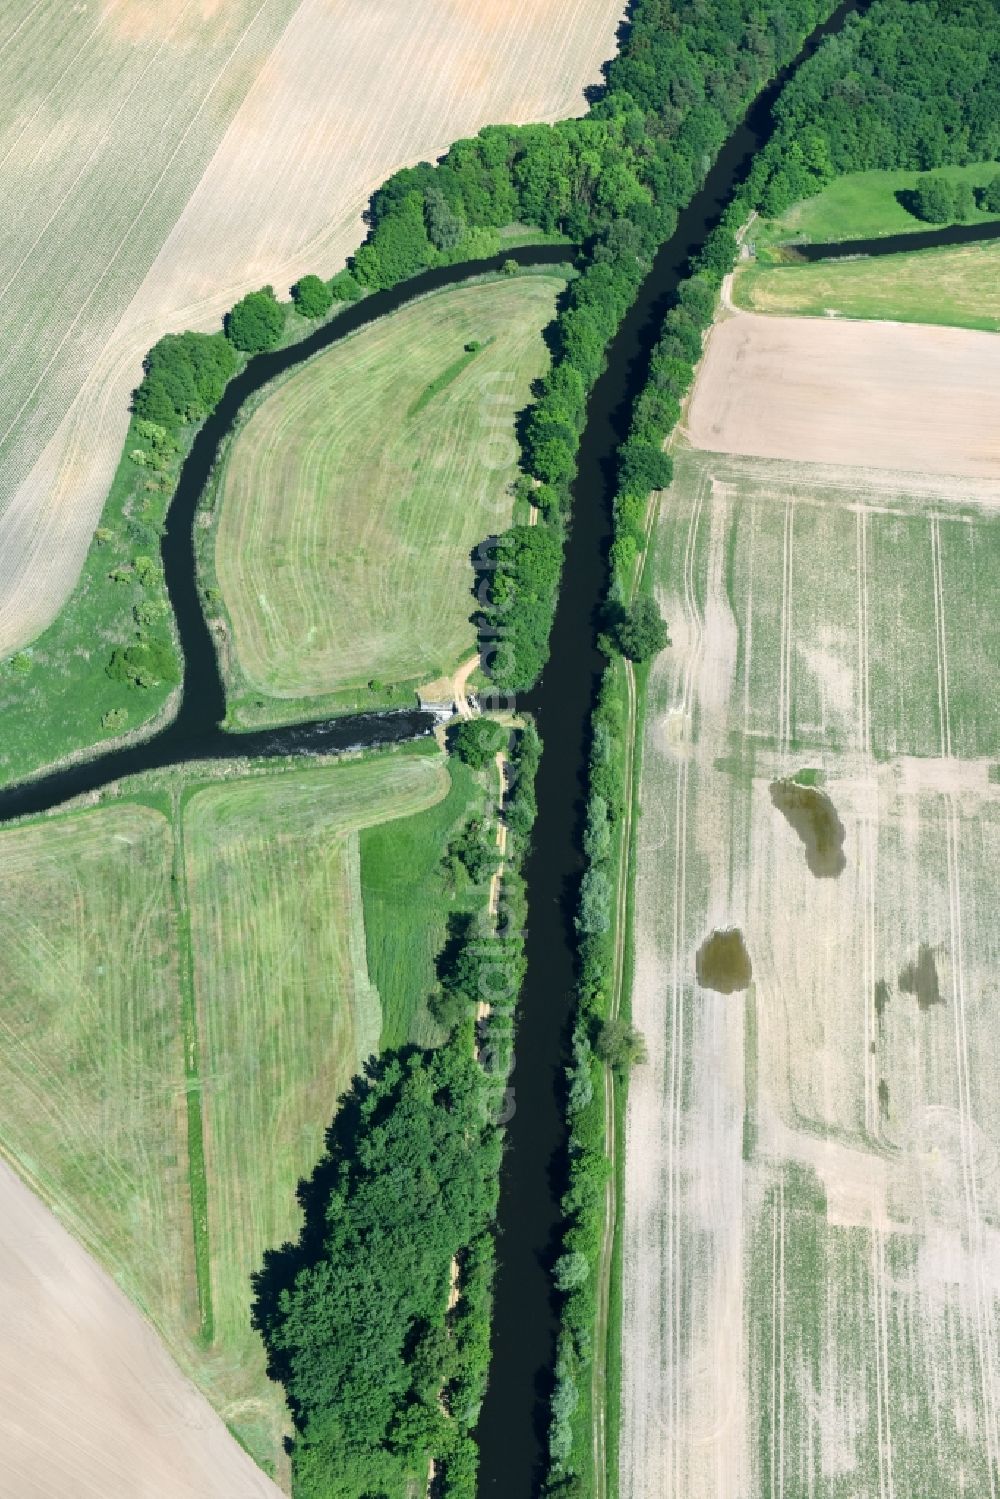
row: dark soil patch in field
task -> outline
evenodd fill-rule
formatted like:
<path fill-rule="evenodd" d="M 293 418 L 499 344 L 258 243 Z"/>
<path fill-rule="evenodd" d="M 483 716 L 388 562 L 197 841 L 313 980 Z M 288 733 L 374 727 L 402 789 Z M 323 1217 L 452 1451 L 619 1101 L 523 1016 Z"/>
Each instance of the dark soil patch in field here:
<path fill-rule="evenodd" d="M 899 986 L 902 992 L 915 995 L 921 1011 L 945 1002 L 940 990 L 939 978 L 933 949 L 927 943 L 921 943 L 916 961 L 905 965 L 899 975 Z"/>
<path fill-rule="evenodd" d="M 748 988 L 752 977 L 752 966 L 742 933 L 737 927 L 712 932 L 701 945 L 696 956 L 696 972 L 699 985 L 726 994 Z"/>
<path fill-rule="evenodd" d="M 783 815 L 801 839 L 805 848 L 807 866 L 816 877 L 838 877 L 847 866 L 844 851 L 845 829 L 829 796 L 817 787 L 802 785 L 791 779 L 779 779 L 770 784 L 771 801 Z"/>
<path fill-rule="evenodd" d="M 875 982 L 874 999 L 875 1011 L 877 1019 L 881 1023 L 884 1013 L 890 999 L 891 993 L 888 983 L 882 978 Z"/>

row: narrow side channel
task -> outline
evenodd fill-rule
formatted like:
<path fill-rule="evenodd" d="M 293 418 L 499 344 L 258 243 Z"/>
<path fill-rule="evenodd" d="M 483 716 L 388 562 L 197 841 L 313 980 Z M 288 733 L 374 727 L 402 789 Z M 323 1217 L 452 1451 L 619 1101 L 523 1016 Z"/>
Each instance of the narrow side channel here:
<path fill-rule="evenodd" d="M 432 732 L 434 716 L 417 710 L 359 714 L 234 734 L 220 728 L 225 712 L 225 690 L 214 645 L 199 597 L 193 526 L 198 503 L 223 443 L 246 401 L 270 381 L 420 296 L 502 269 L 508 259 L 526 267 L 565 264 L 577 255 L 573 245 L 531 245 L 511 248 L 494 257 L 431 270 L 356 302 L 298 344 L 254 357 L 229 384 L 219 404 L 197 434 L 183 466 L 170 505 L 161 549 L 165 580 L 180 639 L 184 671 L 182 705 L 174 720 L 142 743 L 100 754 L 0 791 L 0 822 L 45 812 L 74 797 L 97 791 L 117 779 L 194 760 L 304 756 L 365 748 L 413 738 Z"/>

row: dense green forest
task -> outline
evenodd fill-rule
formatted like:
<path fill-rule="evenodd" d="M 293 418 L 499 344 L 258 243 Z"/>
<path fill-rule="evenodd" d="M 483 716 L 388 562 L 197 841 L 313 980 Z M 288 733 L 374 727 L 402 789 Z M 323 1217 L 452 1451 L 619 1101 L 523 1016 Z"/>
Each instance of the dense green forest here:
<path fill-rule="evenodd" d="M 426 1488 L 432 1458 L 435 1466 L 434 1493 L 449 1499 L 474 1499 L 477 1467 L 474 1432 L 485 1387 L 490 1351 L 490 1303 L 494 1264 L 493 1236 L 507 1080 L 512 1054 L 513 1014 L 523 975 L 524 895 L 519 869 L 535 814 L 534 779 L 542 748 L 532 725 L 513 734 L 483 718 L 460 725 L 452 750 L 484 770 L 501 744 L 508 752 L 507 843 L 497 914 L 456 915 L 438 964 L 439 985 L 430 1007 L 449 1037 L 438 1049 L 411 1046 L 383 1054 L 340 1102 L 328 1135 L 328 1152 L 299 1192 L 306 1219 L 299 1240 L 269 1253 L 255 1283 L 255 1324 L 265 1340 L 271 1376 L 283 1384 L 295 1424 L 293 1471 L 297 1499 L 400 1499 Z M 455 834 L 444 861 L 475 865 L 475 878 L 489 878 L 497 852 L 477 822 Z M 486 1020 L 475 1019 L 478 1004 L 491 1007 Z"/>
<path fill-rule="evenodd" d="M 270 1373 L 283 1383 L 296 1423 L 295 1492 L 302 1499 L 350 1499 L 361 1494 L 406 1494 L 408 1481 L 425 1484 L 432 1453 L 450 1475 L 452 1491 L 462 1492 L 455 1480 L 475 1471 L 475 1455 L 467 1432 L 481 1396 L 469 1373 L 469 1340 L 481 1337 L 462 1312 L 466 1291 L 489 1271 L 491 1256 L 485 1237 L 495 1214 L 500 1140 L 484 1101 L 485 1078 L 474 1057 L 470 1016 L 437 1051 L 412 1050 L 383 1056 L 344 1099 L 329 1137 L 329 1151 L 300 1193 L 308 1220 L 300 1242 L 270 1253 L 256 1283 L 255 1321 L 268 1349 Z M 454 1263 L 462 1310 L 449 1311 L 449 1287 Z"/>
<path fill-rule="evenodd" d="M 1000 8 L 991 0 L 876 0 L 865 14 L 850 18 L 840 34 L 827 40 L 783 90 L 775 110 L 777 129 L 756 163 L 752 179 L 754 194 L 766 214 L 778 214 L 794 201 L 819 190 L 837 174 L 866 169 L 919 169 L 996 159 L 1000 153 Z"/>

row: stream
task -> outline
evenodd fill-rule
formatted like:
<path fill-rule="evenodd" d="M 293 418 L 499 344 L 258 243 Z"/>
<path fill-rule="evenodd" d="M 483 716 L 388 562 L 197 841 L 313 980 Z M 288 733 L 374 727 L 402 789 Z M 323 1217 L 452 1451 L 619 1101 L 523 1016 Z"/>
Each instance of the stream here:
<path fill-rule="evenodd" d="M 415 709 L 361 713 L 250 731 L 230 731 L 222 727 L 225 711 L 225 688 L 215 648 L 199 597 L 193 527 L 198 505 L 219 453 L 246 401 L 269 382 L 420 296 L 502 269 L 510 258 L 525 267 L 566 264 L 576 256 L 574 245 L 514 246 L 491 258 L 431 269 L 386 291 L 376 292 L 349 306 L 297 344 L 253 357 L 242 372 L 230 381 L 218 406 L 198 431 L 181 468 L 169 508 L 161 548 L 165 584 L 175 618 L 183 660 L 183 690 L 179 711 L 169 724 L 140 742 L 100 753 L 0 791 L 0 822 L 49 811 L 72 798 L 97 791 L 125 777 L 192 761 L 244 758 L 256 759 L 329 754 L 407 740 L 431 733 L 435 715 Z"/>

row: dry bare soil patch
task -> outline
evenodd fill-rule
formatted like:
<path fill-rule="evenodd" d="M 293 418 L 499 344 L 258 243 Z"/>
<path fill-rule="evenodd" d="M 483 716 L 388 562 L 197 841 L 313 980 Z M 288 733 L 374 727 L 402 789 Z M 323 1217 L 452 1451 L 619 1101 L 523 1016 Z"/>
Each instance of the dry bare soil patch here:
<path fill-rule="evenodd" d="M 583 86 L 599 81 L 601 63 L 613 53 L 622 0 L 536 0 L 508 5 L 429 0 L 415 25 L 413 7 L 395 0 L 353 5 L 310 0 L 101 0 L 88 5 L 42 0 L 32 5 L 8 5 L 0 21 L 0 91 L 8 106 L 0 123 L 0 187 L 8 212 L 0 267 L 0 654 L 35 636 L 59 610 L 79 571 L 125 436 L 128 397 L 147 349 L 164 332 L 216 326 L 220 314 L 247 289 L 269 282 L 283 289 L 305 270 L 331 275 L 364 235 L 360 215 L 370 191 L 397 167 L 434 154 L 487 122 L 555 119 L 583 109 Z"/>
<path fill-rule="evenodd" d="M 991 334 L 949 328 L 736 314 L 716 323 L 689 409 L 688 428 L 694 446 L 719 452 L 978 478 L 995 478 L 1000 472 L 1000 423 L 996 418 L 1000 371 L 1000 339 Z"/>
<path fill-rule="evenodd" d="M 0 1491 L 23 1499 L 136 1499 L 223 1499 L 280 1499 L 280 1491 L 231 1437 L 218 1417 L 180 1371 L 151 1327 L 109 1277 L 5 1164 L 0 1163 L 0 1389 L 0 1437 L 4 1446 Z"/>
<path fill-rule="evenodd" d="M 625 1155 L 622 1499 L 994 1499 L 1000 1489 L 1000 1026 L 995 1005 L 1000 887 L 1000 788 L 991 771 L 998 748 L 1000 540 L 995 484 L 696 452 L 682 446 L 657 529 L 657 589 L 674 641 L 652 670 L 641 775 L 633 1015 L 650 1052 L 631 1082 Z M 720 349 L 744 398 L 761 322 L 739 319 L 717 331 L 694 403 L 721 399 Z M 746 990 L 724 994 L 698 984 L 698 953 L 711 932 L 741 931 L 753 970 Z M 843 840 L 843 862 L 816 863 L 776 790 L 797 775 Z M 968 429 L 942 420 L 931 436 L 942 472 L 962 472 Z M 799 408 L 782 429 L 801 455 L 818 446 Z M 895 453 L 900 439 L 868 418 L 867 451 Z M 787 348 L 801 360 L 827 327 L 808 323 Z M 798 400 L 789 374 L 780 391 Z"/>
<path fill-rule="evenodd" d="M 265 1248 L 295 1236 L 300 1220 L 294 1187 L 318 1160 L 339 1095 L 380 1041 L 381 1002 L 368 974 L 360 874 L 360 831 L 432 807 L 448 792 L 448 777 L 441 758 L 410 754 L 223 782 L 144 805 L 130 802 L 82 811 L 0 833 L 0 913 L 6 944 L 0 987 L 0 1152 L 116 1280 L 254 1456 L 282 1477 L 281 1438 L 288 1422 L 281 1390 L 265 1378 L 263 1348 L 250 1326 L 251 1283 Z M 37 1362 L 38 1422 L 7 1433 L 6 1457 L 29 1470 L 36 1444 L 44 1437 L 61 1463 L 76 1462 L 74 1493 L 98 1493 L 108 1459 L 98 1440 L 87 1453 L 60 1449 L 62 1424 L 46 1415 L 58 1399 L 63 1365 L 54 1359 L 49 1385 L 44 1362 Z M 66 1326 L 66 1366 L 103 1362 L 100 1316 Z M 60 1288 L 42 1279 L 31 1287 L 25 1340 L 42 1340 L 58 1312 Z M 108 1390 L 127 1404 L 131 1385 L 109 1373 Z M 184 1448 L 184 1434 L 175 1424 L 163 1437 Z M 245 1494 L 221 1483 L 196 1492 Z M 11 1233 L 10 1254 L 25 1253 Z"/>
<path fill-rule="evenodd" d="M 236 664 L 252 690 L 287 698 L 364 686 L 372 678 L 391 683 L 427 680 L 454 668 L 475 649 L 472 549 L 509 524 L 514 502 L 509 486 L 517 471 L 516 415 L 530 400 L 531 383 L 549 364 L 541 330 L 551 321 L 563 279 L 552 275 L 524 275 L 449 290 L 411 304 L 310 362 L 263 400 L 232 445 L 221 491 L 214 569 L 232 624 Z"/>

